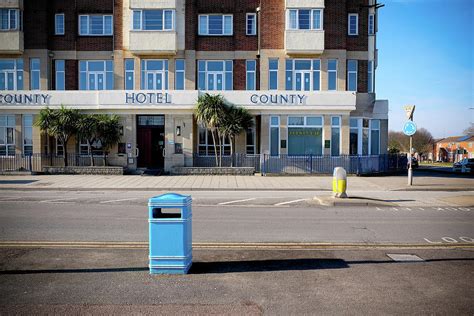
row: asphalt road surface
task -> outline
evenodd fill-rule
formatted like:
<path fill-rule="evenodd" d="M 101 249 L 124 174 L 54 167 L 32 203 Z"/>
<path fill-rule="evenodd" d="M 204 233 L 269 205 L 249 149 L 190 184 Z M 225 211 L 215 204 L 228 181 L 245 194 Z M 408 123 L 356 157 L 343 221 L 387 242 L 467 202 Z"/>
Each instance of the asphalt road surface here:
<path fill-rule="evenodd" d="M 449 206 L 445 203 L 434 203 L 421 206 L 387 207 L 368 206 L 358 207 L 326 207 L 318 205 L 313 201 L 314 192 L 234 192 L 194 192 L 193 221 L 193 241 L 198 242 L 295 242 L 368 243 L 414 243 L 418 244 L 459 243 L 474 243 L 474 207 Z M 0 241 L 148 241 L 147 200 L 150 196 L 150 192 L 60 192 L 48 191 L 36 192 L 2 191 L 0 198 Z"/>

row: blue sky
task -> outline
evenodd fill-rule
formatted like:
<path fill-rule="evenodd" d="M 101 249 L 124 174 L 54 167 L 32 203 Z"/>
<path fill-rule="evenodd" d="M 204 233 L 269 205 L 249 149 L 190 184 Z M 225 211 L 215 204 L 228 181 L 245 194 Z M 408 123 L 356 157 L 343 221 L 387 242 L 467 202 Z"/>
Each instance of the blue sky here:
<path fill-rule="evenodd" d="M 376 74 L 376 87 L 377 99 L 388 99 L 390 107 L 389 116 L 389 130 L 401 131 L 406 119 L 403 105 L 416 104 L 414 120 L 418 128 L 425 127 L 436 137 L 442 137 L 458 135 L 474 121 L 474 105 L 474 52 L 473 48 L 474 28 L 474 0 L 378 0 L 386 5 L 379 10 L 377 45 L 379 52 L 379 59 Z"/>

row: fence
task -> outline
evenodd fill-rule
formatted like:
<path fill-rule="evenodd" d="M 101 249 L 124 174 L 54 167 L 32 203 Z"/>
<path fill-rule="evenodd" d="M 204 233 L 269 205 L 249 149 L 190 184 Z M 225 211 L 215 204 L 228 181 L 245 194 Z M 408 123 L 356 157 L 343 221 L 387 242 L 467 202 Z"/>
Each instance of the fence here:
<path fill-rule="evenodd" d="M 239 167 L 254 167 L 256 172 L 260 172 L 263 174 L 271 173 L 284 174 L 332 174 L 335 167 L 343 167 L 349 174 L 364 174 L 394 172 L 406 169 L 407 163 L 407 159 L 405 155 L 387 155 L 365 156 L 352 156 L 346 155 L 334 157 L 332 156 L 315 156 L 311 155 L 299 156 L 282 155 L 276 156 L 271 156 L 267 154 L 256 155 L 234 154 L 235 155 L 222 157 L 222 167 L 230 167 L 232 162 L 232 166 Z M 198 167 L 212 167 L 216 166 L 215 156 L 204 156 L 194 155 L 193 166 Z"/>
<path fill-rule="evenodd" d="M 39 154 L 33 154 L 29 155 L 0 156 L 0 171 L 4 172 L 17 171 L 42 172 L 43 166 L 58 166 L 56 167 L 64 166 L 64 157 L 62 156 Z M 67 154 L 68 166 L 91 166 L 91 160 L 90 156 L 84 156 L 73 153 Z M 95 166 L 104 166 L 104 161 L 103 156 L 94 156 L 93 158 Z"/>

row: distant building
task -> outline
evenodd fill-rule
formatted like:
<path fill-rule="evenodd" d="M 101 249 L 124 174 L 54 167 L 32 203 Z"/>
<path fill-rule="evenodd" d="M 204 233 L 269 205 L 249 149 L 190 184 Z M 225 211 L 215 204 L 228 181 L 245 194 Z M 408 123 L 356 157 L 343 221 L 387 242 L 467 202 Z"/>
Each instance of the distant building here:
<path fill-rule="evenodd" d="M 474 135 L 468 135 L 464 136 L 454 136 L 441 139 L 435 142 L 434 151 L 434 156 L 437 161 L 454 162 L 458 161 L 464 158 L 474 158 Z"/>

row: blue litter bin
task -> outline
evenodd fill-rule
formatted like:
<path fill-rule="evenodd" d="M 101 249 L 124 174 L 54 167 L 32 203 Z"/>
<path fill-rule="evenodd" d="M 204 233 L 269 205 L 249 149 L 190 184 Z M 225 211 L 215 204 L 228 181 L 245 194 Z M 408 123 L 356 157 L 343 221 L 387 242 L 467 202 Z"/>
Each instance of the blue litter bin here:
<path fill-rule="evenodd" d="M 151 274 L 186 274 L 190 268 L 192 263 L 192 201 L 191 196 L 170 193 L 150 198 L 148 203 L 149 209 L 149 268 Z"/>

